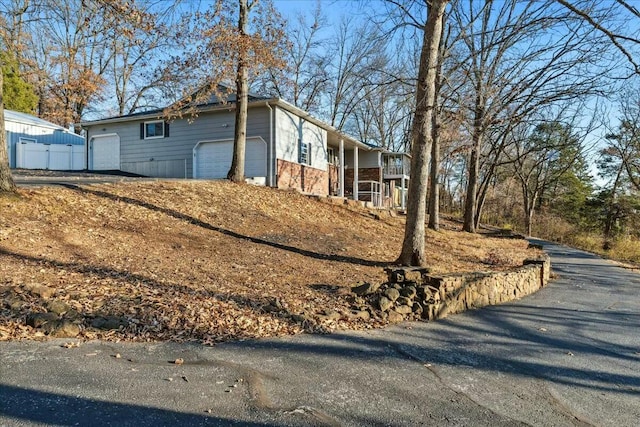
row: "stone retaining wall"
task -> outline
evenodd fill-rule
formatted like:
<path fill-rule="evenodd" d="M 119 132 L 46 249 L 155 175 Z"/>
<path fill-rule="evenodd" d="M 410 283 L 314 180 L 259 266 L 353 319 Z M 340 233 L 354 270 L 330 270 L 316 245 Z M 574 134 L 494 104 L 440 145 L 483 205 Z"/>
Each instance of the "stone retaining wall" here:
<path fill-rule="evenodd" d="M 427 268 L 387 268 L 388 282 L 378 285 L 366 283 L 352 288 L 355 298 L 354 310 L 364 310 L 375 311 L 390 322 L 417 319 L 431 320 L 445 317 L 449 314 L 462 312 L 467 310 L 514 300 L 533 293 L 548 283 L 550 276 L 550 259 L 546 254 L 539 258 L 526 260 L 522 267 L 502 272 L 484 272 L 431 275 Z"/>
<path fill-rule="evenodd" d="M 424 275 L 424 284 L 439 290 L 440 300 L 430 308 L 434 318 L 442 318 L 449 314 L 462 312 L 467 310 L 515 300 L 535 292 L 548 283 L 550 275 L 550 260 L 547 255 L 538 259 L 530 259 L 525 261 L 523 266 L 510 271 L 486 273 L 452 274 L 438 276 Z"/>

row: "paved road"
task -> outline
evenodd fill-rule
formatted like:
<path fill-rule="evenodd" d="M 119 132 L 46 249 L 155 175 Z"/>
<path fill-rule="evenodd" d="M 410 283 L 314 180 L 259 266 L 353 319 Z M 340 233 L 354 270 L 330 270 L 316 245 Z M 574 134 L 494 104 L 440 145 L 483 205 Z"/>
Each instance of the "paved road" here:
<path fill-rule="evenodd" d="M 62 349 L 60 340 L 41 343 L 0 343 L 0 425 L 206 425 L 305 426 L 309 425 L 544 426 L 640 426 L 640 276 L 583 252 L 555 245 L 547 245 L 558 279 L 538 293 L 518 302 L 466 313 L 439 322 L 406 324 L 385 330 L 317 336 L 303 336 L 228 344 L 205 349 L 199 345 L 86 343 L 78 348 Z M 168 362 L 183 357 L 183 366 Z"/>

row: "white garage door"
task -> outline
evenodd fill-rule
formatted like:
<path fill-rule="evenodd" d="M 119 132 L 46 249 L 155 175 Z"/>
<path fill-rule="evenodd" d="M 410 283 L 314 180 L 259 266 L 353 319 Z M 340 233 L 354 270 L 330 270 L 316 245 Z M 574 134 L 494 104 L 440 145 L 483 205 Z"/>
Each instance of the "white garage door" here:
<path fill-rule="evenodd" d="M 225 140 L 223 141 L 201 142 L 194 148 L 194 178 L 207 179 L 222 179 L 226 178 L 232 162 L 233 147 L 233 140 Z M 245 165 L 245 177 L 266 177 L 267 161 L 267 149 L 266 142 L 261 138 L 247 138 L 246 144 Z"/>
<path fill-rule="evenodd" d="M 120 139 L 117 134 L 92 137 L 90 146 L 91 150 L 91 156 L 92 162 L 91 170 L 120 170 Z"/>

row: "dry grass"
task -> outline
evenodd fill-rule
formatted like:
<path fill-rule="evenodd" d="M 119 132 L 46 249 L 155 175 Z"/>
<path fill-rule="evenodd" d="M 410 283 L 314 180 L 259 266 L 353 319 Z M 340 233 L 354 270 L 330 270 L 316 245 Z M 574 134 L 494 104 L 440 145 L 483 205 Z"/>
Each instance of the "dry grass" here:
<path fill-rule="evenodd" d="M 400 249 L 404 223 L 402 218 L 377 219 L 367 210 L 327 204 L 294 193 L 225 182 L 167 182 L 106 184 L 68 188 L 56 187 L 20 191 L 20 199 L 0 197 L 0 293 L 4 301 L 0 317 L 0 339 L 31 338 L 43 335 L 24 324 L 28 312 L 46 311 L 49 302 L 26 291 L 30 284 L 42 284 L 55 289 L 54 299 L 69 305 L 79 315 L 83 338 L 142 340 L 197 340 L 208 343 L 226 340 L 297 333 L 303 331 L 379 327 L 386 322 L 377 316 L 368 321 L 350 316 L 348 288 L 360 281 L 384 281 L 383 266 L 393 262 Z M 460 232 L 458 224 L 446 221 L 441 232 L 427 232 L 428 264 L 436 272 L 508 269 L 518 265 L 532 253 L 524 240 L 497 239 Z M 110 315 L 128 319 L 128 328 L 106 332 L 90 328 L 92 318 Z M 314 316 L 330 310 L 342 313 L 339 320 L 326 321 Z M 10 308 L 6 302 L 17 297 L 21 303 Z"/>
<path fill-rule="evenodd" d="M 579 233 L 572 237 L 568 243 L 576 247 L 602 256 L 609 259 L 640 264 L 640 241 L 636 238 L 625 236 L 614 239 L 608 242 L 608 249 L 604 249 L 605 241 L 602 236 L 592 233 Z"/>

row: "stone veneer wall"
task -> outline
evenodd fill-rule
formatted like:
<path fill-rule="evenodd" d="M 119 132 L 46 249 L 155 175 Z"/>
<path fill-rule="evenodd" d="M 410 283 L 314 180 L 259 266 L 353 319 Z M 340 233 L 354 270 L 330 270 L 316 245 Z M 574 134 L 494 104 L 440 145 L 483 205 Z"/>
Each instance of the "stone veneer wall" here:
<path fill-rule="evenodd" d="M 550 276 L 550 260 L 547 255 L 538 259 L 530 259 L 525 261 L 523 266 L 510 271 L 486 273 L 450 274 L 440 276 L 424 275 L 424 284 L 438 290 L 439 296 L 439 302 L 430 305 L 429 309 L 432 313 L 428 318 L 441 318 L 450 314 L 462 312 L 467 310 L 515 300 L 535 292 L 548 283 Z"/>
<path fill-rule="evenodd" d="M 329 175 L 327 171 L 279 159 L 277 161 L 277 187 L 280 189 L 294 189 L 306 193 L 321 195 L 328 195 L 329 185 Z"/>
<path fill-rule="evenodd" d="M 550 276 L 550 258 L 546 255 L 537 258 L 526 260 L 522 267 L 502 272 L 484 272 L 438 275 L 431 275 L 426 268 L 387 268 L 388 282 L 380 285 L 365 283 L 352 288 L 352 292 L 357 296 L 354 300 L 354 310 L 364 310 L 365 306 L 371 307 L 367 310 L 380 310 L 381 316 L 392 322 L 421 318 L 427 320 L 431 320 L 445 317 L 449 314 L 462 312 L 467 310 L 514 300 L 537 291 L 548 283 Z"/>

